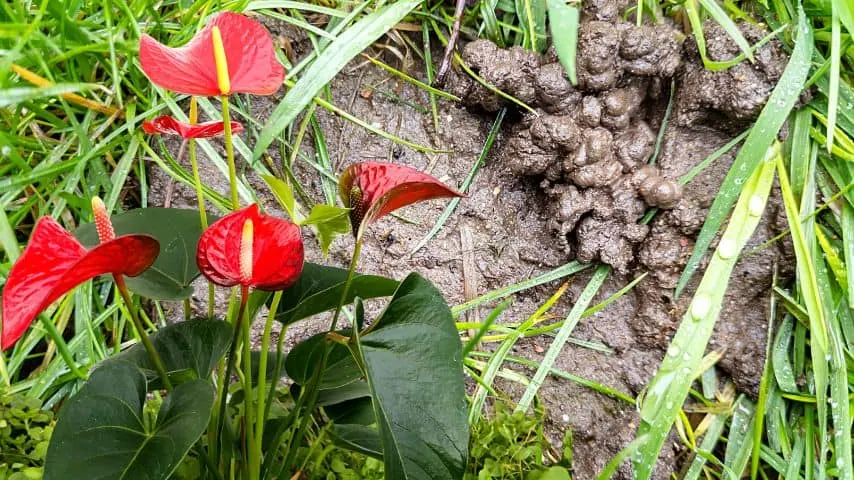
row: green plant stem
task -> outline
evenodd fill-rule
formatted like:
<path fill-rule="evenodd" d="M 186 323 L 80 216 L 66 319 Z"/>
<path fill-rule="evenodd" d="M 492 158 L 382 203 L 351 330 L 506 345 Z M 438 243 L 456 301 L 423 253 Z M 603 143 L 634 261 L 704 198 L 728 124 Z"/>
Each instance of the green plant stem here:
<path fill-rule="evenodd" d="M 197 197 L 200 221 L 200 224 L 203 231 L 207 229 L 208 223 L 206 212 L 204 196 L 197 158 L 196 143 L 194 138 L 187 141 L 193 179 Z M 215 288 L 213 283 L 208 281 L 208 318 L 213 318 L 215 299 Z M 189 119 L 191 124 L 197 123 L 198 115 L 197 99 L 194 95 L 190 101 L 190 114 Z M 230 128 L 230 122 L 227 128 Z"/>
<path fill-rule="evenodd" d="M 227 365 L 224 374 L 220 379 L 220 391 L 221 389 L 220 402 L 216 424 L 216 437 L 218 442 L 222 437 L 222 431 L 226 414 L 228 384 L 235 366 L 242 325 L 247 303 L 249 292 L 248 286 L 242 286 L 240 302 L 237 317 L 234 322 L 234 327 L 229 355 L 227 361 Z M 219 466 L 221 458 L 221 448 L 216 448 L 215 463 Z"/>
<path fill-rule="evenodd" d="M 243 357 L 241 361 L 243 369 L 244 411 L 244 415 L 245 435 L 247 444 L 249 477 L 250 480 L 258 480 L 259 478 L 261 455 L 259 448 L 260 442 L 256 442 L 253 422 L 255 418 L 253 405 L 254 399 L 252 382 L 250 333 L 249 322 L 242 322 L 243 344 Z M 248 288 L 244 287 L 242 291 L 241 304 L 245 305 L 248 294 Z M 241 317 L 245 315 L 245 307 L 241 313 Z"/>
<path fill-rule="evenodd" d="M 308 399 L 299 428 L 291 438 L 287 456 L 276 478 L 283 478 L 283 473 L 289 470 L 296 456 L 296 450 L 295 446 L 305 434 L 310 423 L 311 415 L 316 403 L 320 383 L 331 351 L 330 341 L 325 340 L 323 354 L 317 368 L 317 372 L 313 376 L 306 393 Z M 332 320 L 329 331 L 335 331 L 342 310 L 347 298 L 359 258 L 362 244 L 361 239 L 361 228 L 357 235 L 346 281 Z"/>
<path fill-rule="evenodd" d="M 258 370 L 257 393 L 257 413 L 255 423 L 255 443 L 260 446 L 262 444 L 264 427 L 266 421 L 267 413 L 265 402 L 266 396 L 266 375 L 271 329 L 282 295 L 282 291 L 278 291 L 274 294 L 271 306 L 269 310 L 262 337 L 261 349 Z M 274 391 L 278 378 L 273 378 L 270 390 Z M 258 463 L 258 471 L 260 471 L 260 462 L 261 458 L 259 454 L 257 459 Z M 284 336 L 284 332 L 281 332 L 280 338 Z"/>
<path fill-rule="evenodd" d="M 222 113 L 222 117 L 224 129 L 224 138 L 229 174 L 230 189 L 232 206 L 232 210 L 238 210 L 239 206 L 239 202 L 236 171 L 234 155 L 232 139 L 232 131 L 230 122 L 229 103 L 229 97 L 225 95 L 221 97 Z"/>
<path fill-rule="evenodd" d="M 173 387 L 168 377 L 161 358 L 151 342 L 146 330 L 140 319 L 139 314 L 132 301 L 130 294 L 123 277 L 118 274 L 113 275 L 114 281 L 127 307 L 135 327 L 140 337 L 141 341 L 153 364 L 163 384 L 167 391 L 171 391 Z"/>
<path fill-rule="evenodd" d="M 54 342 L 60 355 L 74 375 L 81 379 L 87 380 L 88 376 L 85 372 L 80 371 L 65 341 L 52 322 L 45 315 L 41 314 L 38 317 L 48 334 Z M 4 375 L 8 378 L 8 372 Z"/>

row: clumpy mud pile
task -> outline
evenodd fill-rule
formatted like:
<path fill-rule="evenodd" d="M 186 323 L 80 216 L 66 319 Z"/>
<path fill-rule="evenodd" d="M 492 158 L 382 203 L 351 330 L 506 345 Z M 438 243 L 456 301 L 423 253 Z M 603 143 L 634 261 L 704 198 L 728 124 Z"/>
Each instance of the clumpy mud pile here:
<path fill-rule="evenodd" d="M 705 71 L 691 40 L 669 25 L 635 27 L 619 19 L 626 6 L 610 1 L 585 1 L 579 49 L 579 87 L 571 87 L 553 54 L 536 56 L 517 49 L 501 50 L 479 40 L 461 48 L 468 62 L 488 81 L 534 107 L 538 116 L 514 107 L 488 157 L 463 200 L 435 238 L 413 255 L 409 251 L 428 233 L 446 204 L 428 201 L 400 211 L 409 223 L 387 216 L 371 227 L 358 270 L 400 278 L 415 270 L 436 284 L 451 305 L 557 268 L 574 258 L 605 261 L 616 268 L 593 303 L 612 295 L 634 277 L 648 271 L 648 277 L 624 297 L 578 324 L 554 367 L 632 395 L 640 394 L 653 374 L 691 296 L 691 287 L 676 301 L 672 288 L 693 246 L 694 238 L 736 152 L 725 154 L 680 190 L 676 180 L 746 127 L 761 108 L 787 60 L 773 42 L 756 52 L 757 62 L 714 73 Z M 378 86 L 411 103 L 427 107 L 429 100 L 423 90 L 392 78 L 380 69 L 356 59 L 331 83 L 332 102 L 364 121 L 399 136 L 451 154 L 422 153 L 396 145 L 344 120 L 315 109 L 335 172 L 358 160 L 391 161 L 416 167 L 458 187 L 478 158 L 495 115 L 483 114 L 496 110 L 505 103 L 460 73 L 448 84 L 468 105 L 440 102 L 440 129 L 434 129 L 431 117 L 385 96 L 365 94 Z M 634 439 L 638 419 L 635 407 L 568 380 L 548 378 L 539 393 L 548 414 L 547 435 L 558 445 L 565 429 L 573 432 L 573 479 L 594 478 L 609 459 Z M 775 262 L 783 274 L 791 268 L 776 244 L 740 259 L 734 272 L 710 348 L 724 354 L 721 364 L 742 391 L 755 393 L 764 359 L 768 289 Z M 149 170 L 150 204 L 196 207 L 193 188 L 174 183 L 158 167 Z M 536 310 L 560 284 L 555 282 L 520 293 L 498 321 L 519 323 Z M 772 199 L 746 253 L 779 233 L 786 221 L 778 200 Z M 353 240 L 346 236 L 333 243 L 329 258 L 320 258 L 310 230 L 304 229 L 306 251 L 312 260 L 347 267 Z M 312 50 L 311 43 L 292 25 L 266 20 L 275 39 L 291 45 L 297 61 Z M 261 205 L 271 214 L 284 215 L 262 180 L 238 158 L 238 172 L 253 188 Z M 725 61 L 739 53 L 720 29 L 710 23 L 705 28 L 710 57 Z M 664 447 L 654 478 L 664 480 L 683 463 L 685 453 L 676 439 Z M 539 362 L 552 339 L 546 336 L 519 341 L 510 354 Z M 324 202 L 318 173 L 305 162 L 297 161 L 294 172 L 313 199 Z M 673 112 L 654 167 L 647 166 L 669 97 L 671 81 L 675 81 Z M 586 283 L 589 271 L 576 276 L 552 313 L 560 318 L 567 313 Z M 203 180 L 220 193 L 228 193 L 227 177 L 199 152 Z M 287 333 L 289 346 L 328 326 L 328 318 L 291 325 Z M 263 122 L 282 97 L 253 97 L 250 114 Z M 662 209 L 648 225 L 638 225 L 638 217 L 653 204 Z M 315 158 L 314 140 L 309 133 L 302 146 L 304 156 Z M 482 321 L 490 306 L 466 313 L 463 320 Z M 390 55 L 384 61 L 401 68 L 422 63 L 415 57 L 401 63 Z M 200 286 L 193 304 L 203 311 L 207 288 Z M 754 43 L 764 32 L 744 26 L 745 35 Z M 499 385 L 513 399 L 519 397 L 512 382 Z M 273 166 L 282 164 L 278 148 L 268 151 Z M 615 478 L 632 478 L 627 464 Z M 410 69 L 406 73 L 424 79 L 424 71 Z M 179 143 L 169 141 L 170 150 L 177 151 Z M 575 340 L 598 344 L 596 350 Z M 506 367 L 531 374 L 509 362 Z M 220 140 L 212 141 L 223 156 Z"/>
<path fill-rule="evenodd" d="M 517 46 L 503 51 L 487 40 L 472 41 L 463 50 L 464 61 L 486 81 L 537 110 L 527 113 L 512 129 L 504 165 L 515 174 L 541 179 L 540 187 L 550 197 L 550 226 L 564 250 L 582 262 L 600 260 L 625 274 L 651 229 L 637 221 L 649 207 L 684 210 L 691 199 L 682 200 L 682 187 L 675 176 L 662 175 L 658 167 L 649 164 L 654 151 L 662 103 L 667 101 L 672 79 L 676 81 L 675 123 L 680 126 L 708 125 L 717 128 L 744 125 L 756 117 L 785 67 L 786 56 L 773 43 L 759 50 L 756 65 L 741 64 L 720 73 L 705 70 L 692 41 L 685 45 L 685 35 L 667 24 L 637 26 L 620 20 L 610 3 L 599 2 L 585 11 L 587 21 L 580 28 L 577 68 L 578 84 L 574 89 L 553 52 L 541 57 Z M 467 75 L 457 75 L 450 89 L 470 107 L 491 111 L 510 104 Z M 706 32 L 711 59 L 730 59 L 740 53 L 717 24 L 709 24 Z M 761 38 L 761 30 L 745 27 L 747 37 L 754 42 Z"/>

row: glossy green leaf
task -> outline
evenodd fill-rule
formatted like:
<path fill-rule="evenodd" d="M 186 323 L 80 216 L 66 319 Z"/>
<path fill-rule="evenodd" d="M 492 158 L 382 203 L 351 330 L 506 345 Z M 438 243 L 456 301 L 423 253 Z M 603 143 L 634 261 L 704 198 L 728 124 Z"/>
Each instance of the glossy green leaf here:
<path fill-rule="evenodd" d="M 149 338 L 162 359 L 164 366 L 174 384 L 190 379 L 207 379 L 217 363 L 225 354 L 229 347 L 232 334 L 232 325 L 222 320 L 198 318 L 170 325 L 159 330 Z M 152 383 L 148 390 L 160 388 L 156 372 L 142 344 L 137 344 L 107 361 L 131 363 L 144 371 Z"/>
<path fill-rule="evenodd" d="M 383 459 L 383 446 L 377 430 L 371 427 L 355 424 L 348 424 L 344 425 L 335 425 L 333 429 L 333 442 L 340 447 L 360 453 L 373 458 Z"/>
<path fill-rule="evenodd" d="M 208 381 L 196 380 L 176 386 L 163 401 L 156 419 L 149 418 L 143 410 L 146 398 L 146 378 L 143 372 L 131 364 L 123 362 L 110 362 L 96 369 L 84 387 L 63 406 L 47 452 L 44 480 L 90 479 L 133 480 L 156 480 L 169 478 L 191 447 L 207 427 L 214 400 L 214 389 Z"/>
<path fill-rule="evenodd" d="M 550 28 L 556 53 L 572 84 L 577 86 L 576 65 L 576 58 L 580 13 L 580 8 L 576 6 L 571 6 L 562 0 L 547 0 L 548 13 Z"/>
<path fill-rule="evenodd" d="M 325 412 L 331 421 L 336 425 L 358 425 L 369 426 L 376 423 L 376 418 L 373 410 L 371 397 L 367 396 L 354 399 L 324 407 Z"/>
<path fill-rule="evenodd" d="M 312 101 L 316 94 L 338 74 L 349 61 L 380 38 L 420 4 L 422 0 L 405 0 L 390 3 L 365 16 L 340 34 L 337 39 L 331 42 L 301 76 L 294 86 L 285 96 L 270 116 L 259 136 L 253 152 L 253 158 L 258 159 L 274 140 L 302 111 Z"/>
<path fill-rule="evenodd" d="M 404 480 L 450 480 L 462 478 L 466 463 L 469 435 L 460 343 L 450 310 L 440 292 L 426 279 L 413 272 L 403 281 L 386 309 L 367 334 L 357 338 L 358 350 L 371 393 L 381 441 L 386 477 Z"/>
<path fill-rule="evenodd" d="M 281 322 L 289 324 L 316 314 L 336 308 L 340 299 L 347 276 L 347 270 L 343 269 L 306 262 L 299 280 L 291 287 L 283 292 L 276 319 Z M 388 296 L 393 294 L 398 285 L 398 281 L 381 276 L 357 274 L 353 280 L 345 303 L 349 304 L 356 296 L 364 299 Z"/>
<path fill-rule="evenodd" d="M 285 369 L 289 378 L 299 385 L 306 385 L 315 373 L 322 357 L 326 334 L 322 332 L 307 339 L 296 346 L 290 351 L 285 360 Z M 361 376 L 360 371 L 348 349 L 342 345 L 336 343 L 331 345 L 331 350 L 328 358 L 324 376 L 320 384 L 320 390 L 339 388 L 358 380 Z"/>
<path fill-rule="evenodd" d="M 128 287 L 134 292 L 144 297 L 159 300 L 179 300 L 190 297 L 194 291 L 190 284 L 200 273 L 196 264 L 196 256 L 198 241 L 202 231 L 197 210 L 170 208 L 146 208 L 133 210 L 111 217 L 116 235 L 139 233 L 153 235 L 160 243 L 160 253 L 153 265 L 140 276 L 126 278 Z M 77 229 L 75 235 L 86 246 L 98 245 L 98 238 L 94 224 L 86 224 Z M 217 219 L 208 214 L 208 218 L 211 223 Z"/>
<path fill-rule="evenodd" d="M 323 256 L 327 256 L 329 247 L 334 239 L 341 234 L 350 233 L 349 209 L 332 205 L 316 204 L 312 209 L 308 217 L 299 223 L 302 225 L 311 225 L 316 229 Z"/>

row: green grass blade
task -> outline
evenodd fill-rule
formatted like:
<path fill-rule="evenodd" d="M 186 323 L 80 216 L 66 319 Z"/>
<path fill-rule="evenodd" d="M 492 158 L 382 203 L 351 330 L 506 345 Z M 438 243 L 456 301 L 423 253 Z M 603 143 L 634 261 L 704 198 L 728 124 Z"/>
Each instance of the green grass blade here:
<path fill-rule="evenodd" d="M 577 85 L 576 64 L 576 57 L 580 15 L 580 7 L 567 5 L 563 0 L 547 0 L 548 13 L 550 26 L 553 42 L 559 61 L 566 71 L 572 85 Z"/>
<path fill-rule="evenodd" d="M 729 417 L 729 413 L 715 415 L 712 420 L 704 435 L 697 452 L 688 470 L 682 480 L 695 480 L 699 479 L 707 460 L 706 456 L 710 455 L 715 448 L 720 438 Z"/>
<path fill-rule="evenodd" d="M 698 373 L 702 358 L 718 316 L 731 272 L 742 249 L 758 224 L 765 207 L 773 179 L 774 169 L 773 159 L 780 153 L 776 145 L 768 150 L 765 159 L 748 180 L 735 207 L 732 217 L 698 287 L 691 304 L 686 312 L 655 376 L 650 382 L 640 411 L 641 421 L 638 431 L 638 437 L 647 436 L 648 440 L 641 446 L 639 455 L 633 458 L 636 478 L 642 480 L 649 479 L 664 441 L 677 417 L 682 405 L 687 397 L 694 377 Z"/>
<path fill-rule="evenodd" d="M 730 17 L 718 4 L 716 0 L 699 0 L 700 4 L 709 14 L 725 31 L 748 59 L 752 62 L 754 59 L 750 43 L 744 37 L 741 31 Z"/>
<path fill-rule="evenodd" d="M 46 97 L 53 97 L 65 94 L 91 89 L 96 87 L 96 85 L 83 83 L 61 83 L 42 87 L 17 87 L 7 88 L 0 90 L 0 108 L 4 108 L 24 102 L 38 99 Z"/>
<path fill-rule="evenodd" d="M 600 265 L 596 270 L 571 310 L 564 323 L 548 350 L 541 364 L 521 398 L 516 408 L 517 412 L 527 412 L 541 386 L 573 330 L 587 307 L 606 279 L 610 271 L 610 265 Z"/>
<path fill-rule="evenodd" d="M 793 53 L 777 85 L 770 96 L 723 182 L 720 190 L 711 206 L 705 222 L 698 237 L 691 255 L 677 285 L 675 296 L 679 296 L 698 267 L 709 246 L 719 230 L 741 190 L 745 180 L 762 161 L 768 148 L 774 140 L 797 100 L 809 71 L 813 48 L 812 31 L 801 8 L 797 30 L 798 36 Z"/>
<path fill-rule="evenodd" d="M 756 420 L 755 405 L 743 395 L 735 402 L 725 455 L 724 466 L 730 480 L 739 480 L 746 467 L 751 454 L 752 447 L 751 436 L 753 425 Z"/>
<path fill-rule="evenodd" d="M 490 387 L 496 376 L 501 371 L 501 366 L 514 344 L 521 338 L 528 329 L 539 321 L 566 291 L 568 285 L 565 283 L 529 317 L 517 328 L 510 333 L 502 342 L 495 351 L 483 372 L 482 378 L 484 387 Z M 481 415 L 486 400 L 487 388 L 478 388 L 472 396 L 468 419 L 471 426 L 477 423 Z"/>
<path fill-rule="evenodd" d="M 452 312 L 455 318 L 462 313 L 470 309 L 491 301 L 497 300 L 521 291 L 529 289 L 564 277 L 569 276 L 589 268 L 592 265 L 581 263 L 576 261 L 572 261 L 564 265 L 541 275 L 504 287 L 494 290 L 462 304 L 452 307 Z"/>
<path fill-rule="evenodd" d="M 826 404 L 828 381 L 828 331 L 824 310 L 822 306 L 815 266 L 813 260 L 810 244 L 805 236 L 795 200 L 782 160 L 778 160 L 778 172 L 781 190 L 796 256 L 799 289 L 808 314 L 810 334 L 810 347 L 817 402 L 817 408 L 821 439 L 826 431 Z"/>
<path fill-rule="evenodd" d="M 294 86 L 284 97 L 268 119 L 257 140 L 253 153 L 253 158 L 258 160 L 275 139 L 299 114 L 348 62 L 378 39 L 406 16 L 409 12 L 420 4 L 422 0 L 405 0 L 392 3 L 367 15 L 338 36 L 307 69 Z"/>
<path fill-rule="evenodd" d="M 835 128 L 837 120 L 837 113 L 839 97 L 840 74 L 841 60 L 842 55 L 841 48 L 841 29 L 839 12 L 840 8 L 840 3 L 845 3 L 845 1 L 831 0 L 831 34 L 829 84 L 827 123 L 827 132 L 825 146 L 828 152 L 831 152 L 835 135 Z"/>

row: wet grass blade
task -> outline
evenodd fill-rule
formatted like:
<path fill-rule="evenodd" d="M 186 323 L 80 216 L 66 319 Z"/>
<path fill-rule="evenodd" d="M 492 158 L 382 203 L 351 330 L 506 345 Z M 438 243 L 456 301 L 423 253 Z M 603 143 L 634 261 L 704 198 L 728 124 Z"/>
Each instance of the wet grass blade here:
<path fill-rule="evenodd" d="M 714 415 L 706 431 L 688 470 L 682 480 L 697 480 L 700 476 L 706 463 L 706 457 L 710 455 L 715 448 L 720 438 L 729 417 L 729 413 L 721 413 L 723 414 Z"/>
<path fill-rule="evenodd" d="M 699 0 L 700 4 L 709 14 L 725 31 L 748 59 L 752 62 L 754 59 L 750 43 L 746 40 L 741 31 L 730 17 L 718 4 L 716 0 Z"/>
<path fill-rule="evenodd" d="M 499 372 L 506 357 L 515 343 L 523 336 L 525 332 L 539 321 L 563 295 L 568 288 L 568 284 L 564 283 L 557 291 L 517 328 L 510 334 L 504 340 L 495 351 L 483 372 L 482 379 L 485 387 L 491 387 L 492 383 Z M 479 388 L 473 393 L 469 413 L 469 424 L 473 425 L 479 421 L 486 399 L 487 389 Z"/>
<path fill-rule="evenodd" d="M 636 478 L 642 480 L 649 479 L 661 448 L 687 397 L 694 378 L 698 373 L 708 341 L 719 314 L 730 275 L 740 253 L 758 224 L 768 198 L 774 174 L 774 158 L 780 154 L 776 144 L 765 153 L 765 159 L 747 181 L 736 205 L 731 219 L 714 254 L 711 259 L 705 273 L 656 374 L 649 384 L 640 411 L 641 422 L 638 431 L 638 437 L 646 436 L 648 440 L 639 448 L 639 453 L 633 460 Z"/>
<path fill-rule="evenodd" d="M 733 415 L 729 431 L 727 446 L 725 453 L 724 466 L 731 480 L 738 480 L 746 468 L 751 454 L 752 446 L 751 436 L 756 418 L 755 404 L 742 395 L 734 405 Z"/>
<path fill-rule="evenodd" d="M 459 191 L 463 193 L 467 192 L 477 173 L 483 164 L 498 134 L 507 109 L 503 107 L 498 113 L 489 131 L 487 138 L 479 156 L 472 168 L 469 174 L 460 186 Z M 426 236 L 418 242 L 415 247 L 410 250 L 410 255 L 415 253 L 426 245 L 439 231 L 453 212 L 460 201 L 460 198 L 454 198 L 449 203 Z"/>
<path fill-rule="evenodd" d="M 420 4 L 422 0 L 404 0 L 390 4 L 365 16 L 338 36 L 336 40 L 330 43 L 327 47 L 307 69 L 275 109 L 266 123 L 260 134 L 253 151 L 253 158 L 258 159 L 284 129 L 293 122 L 300 113 L 314 98 L 317 93 L 329 83 L 348 62 L 387 32 L 413 9 Z"/>
<path fill-rule="evenodd" d="M 553 42 L 559 61 L 564 68 L 572 84 L 577 86 L 576 63 L 576 57 L 580 15 L 580 7 L 567 5 L 564 0 L 547 0 L 548 16 Z"/>
<path fill-rule="evenodd" d="M 519 292 L 553 281 L 569 276 L 589 268 L 592 264 L 586 264 L 575 261 L 572 261 L 562 266 L 533 278 L 528 279 L 511 285 L 494 290 L 462 304 L 452 307 L 452 313 L 456 318 L 462 313 L 485 303 L 500 299 Z"/>
<path fill-rule="evenodd" d="M 781 78 L 746 139 L 722 184 L 720 190 L 711 206 L 705 222 L 699 234 L 691 255 L 677 285 L 675 296 L 679 296 L 698 267 L 709 246 L 726 218 L 732 205 L 741 191 L 745 181 L 762 161 L 768 148 L 774 140 L 797 100 L 809 71 L 813 48 L 812 29 L 808 25 L 803 11 L 799 8 L 798 36 L 792 56 Z"/>
<path fill-rule="evenodd" d="M 781 158 L 778 162 L 778 174 L 780 181 L 780 186 L 793 243 L 797 262 L 798 281 L 800 293 L 808 314 L 810 337 L 810 348 L 813 359 L 813 370 L 819 419 L 825 418 L 827 381 L 828 376 L 827 365 L 828 331 L 824 310 L 822 306 L 812 251 L 804 232 L 800 215 L 784 165 Z"/>
<path fill-rule="evenodd" d="M 96 85 L 81 83 L 64 83 L 41 87 L 18 87 L 6 88 L 0 91 L 0 108 L 4 108 L 24 102 L 39 99 L 46 97 L 53 97 L 94 88 Z"/>
<path fill-rule="evenodd" d="M 563 348 L 571 333 L 610 272 L 610 265 L 600 265 L 596 270 L 574 305 L 548 350 L 541 364 L 521 398 L 516 408 L 517 412 L 527 412 L 541 386 Z"/>
<path fill-rule="evenodd" d="M 840 74 L 841 60 L 842 55 L 841 48 L 841 28 L 839 12 L 840 8 L 840 4 L 846 1 L 831 0 L 831 34 L 830 57 L 829 84 L 827 121 L 827 132 L 825 146 L 829 153 L 832 148 L 835 135 L 835 128 L 837 120 L 837 113 L 839 97 Z"/>

